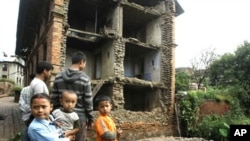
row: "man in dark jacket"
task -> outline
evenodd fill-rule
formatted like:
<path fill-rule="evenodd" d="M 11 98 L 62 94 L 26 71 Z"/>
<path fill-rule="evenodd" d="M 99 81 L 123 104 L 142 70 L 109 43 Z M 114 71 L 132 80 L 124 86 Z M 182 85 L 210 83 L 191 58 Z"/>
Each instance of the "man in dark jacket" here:
<path fill-rule="evenodd" d="M 94 117 L 92 112 L 93 110 L 93 103 L 92 98 L 91 83 L 90 79 L 82 70 L 85 68 L 86 64 L 86 57 L 84 53 L 80 52 L 77 52 L 72 55 L 72 64 L 69 68 L 56 75 L 52 91 L 52 102 L 54 106 L 54 110 L 60 107 L 60 102 L 59 100 L 61 95 L 64 90 L 73 90 L 77 95 L 77 103 L 75 109 L 75 111 L 79 116 L 82 122 L 82 126 L 78 132 L 76 136 L 76 141 L 85 141 L 86 135 L 86 127 L 92 127 L 93 125 Z"/>

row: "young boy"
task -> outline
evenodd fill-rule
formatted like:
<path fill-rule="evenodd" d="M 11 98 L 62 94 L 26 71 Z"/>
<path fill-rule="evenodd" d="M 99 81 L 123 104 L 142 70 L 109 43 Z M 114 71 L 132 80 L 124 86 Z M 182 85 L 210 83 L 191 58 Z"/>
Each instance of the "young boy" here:
<path fill-rule="evenodd" d="M 111 99 L 107 96 L 105 96 L 101 95 L 95 99 L 95 102 L 97 106 L 98 112 L 99 110 L 99 115 L 96 121 L 95 122 L 96 131 L 97 135 L 97 141 L 118 141 L 119 138 L 122 132 L 122 130 L 118 128 L 119 129 L 117 129 L 113 120 L 110 116 L 111 108 L 112 110 Z"/>
<path fill-rule="evenodd" d="M 78 114 L 77 113 L 73 111 L 75 106 L 77 102 L 77 96 L 75 92 L 70 90 L 64 90 L 62 94 L 60 99 L 60 103 L 62 107 L 53 111 L 52 114 L 56 120 L 60 125 L 64 133 L 64 136 L 67 137 L 71 136 L 75 136 L 77 132 L 78 132 L 81 125 Z"/>
<path fill-rule="evenodd" d="M 31 112 L 34 117 L 33 121 L 30 124 L 28 128 L 28 131 L 29 141 L 68 141 L 74 139 L 71 137 L 65 137 L 61 136 L 63 135 L 62 129 L 55 124 L 53 116 L 50 115 L 53 105 L 51 103 L 50 96 L 45 93 L 40 93 L 42 94 L 37 94 L 31 97 L 30 108 L 31 106 Z"/>

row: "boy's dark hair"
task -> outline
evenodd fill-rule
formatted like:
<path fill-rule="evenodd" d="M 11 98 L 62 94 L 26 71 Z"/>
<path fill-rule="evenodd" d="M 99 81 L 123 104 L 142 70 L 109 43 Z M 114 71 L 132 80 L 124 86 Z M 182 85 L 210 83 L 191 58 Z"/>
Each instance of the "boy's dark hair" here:
<path fill-rule="evenodd" d="M 111 104 L 111 98 L 109 96 L 105 95 L 100 95 L 96 97 L 94 101 L 95 108 L 96 107 L 97 107 L 101 101 L 109 101 Z"/>
<path fill-rule="evenodd" d="M 73 94 L 77 96 L 76 92 L 72 90 L 64 90 L 60 96 L 61 99 L 65 94 L 66 93 Z"/>
<path fill-rule="evenodd" d="M 34 95 L 31 97 L 30 104 L 31 107 L 33 100 L 37 98 L 41 98 L 46 99 L 51 103 L 51 99 L 49 95 L 45 93 L 39 93 Z"/>
<path fill-rule="evenodd" d="M 86 58 L 87 59 L 85 54 L 82 52 L 77 52 L 73 54 L 72 57 L 71 62 L 72 60 L 72 64 L 76 64 L 80 62 L 81 61 L 86 62 Z"/>
<path fill-rule="evenodd" d="M 51 71 L 49 70 L 53 70 L 53 66 L 50 62 L 46 61 L 41 61 L 43 62 L 38 63 L 36 71 L 37 74 L 41 74 L 44 70 Z"/>

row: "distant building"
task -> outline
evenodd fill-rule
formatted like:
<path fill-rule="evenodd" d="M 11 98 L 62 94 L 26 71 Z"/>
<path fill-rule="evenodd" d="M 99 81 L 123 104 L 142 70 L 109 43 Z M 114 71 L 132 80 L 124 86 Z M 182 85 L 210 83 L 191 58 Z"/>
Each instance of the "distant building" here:
<path fill-rule="evenodd" d="M 6 53 L 2 52 L 4 53 L 0 55 L 0 79 L 9 79 L 14 81 L 15 83 L 15 85 L 24 86 L 24 67 L 25 63 L 23 59 L 19 57 L 13 56 L 8 56 Z"/>
<path fill-rule="evenodd" d="M 190 76 L 190 75 L 194 74 L 194 72 L 192 68 L 188 67 L 179 67 L 175 69 L 177 73 L 178 72 L 184 72 Z"/>

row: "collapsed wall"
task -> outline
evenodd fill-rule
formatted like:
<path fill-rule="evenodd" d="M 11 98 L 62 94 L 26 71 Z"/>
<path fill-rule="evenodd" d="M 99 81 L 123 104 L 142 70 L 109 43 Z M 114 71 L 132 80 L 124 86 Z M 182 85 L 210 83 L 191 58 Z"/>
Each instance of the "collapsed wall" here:
<path fill-rule="evenodd" d="M 175 74 L 174 57 L 174 51 L 176 46 L 174 38 L 174 20 L 176 16 L 176 6 L 174 1 L 165 1 L 159 0 L 147 2 L 140 0 L 123 0 L 114 2 L 114 1 L 104 1 L 95 2 L 83 1 L 80 3 L 76 1 L 70 1 L 65 5 L 67 13 L 63 22 L 70 27 L 65 31 L 61 55 L 61 60 L 70 60 L 70 54 L 75 51 L 81 50 L 86 53 L 88 60 L 88 65 L 85 71 L 92 78 L 93 94 L 94 98 L 99 95 L 107 95 L 111 97 L 113 106 L 112 114 L 118 127 L 125 131 L 121 139 L 128 140 L 133 140 L 148 137 L 166 135 L 164 136 L 175 135 L 174 107 L 174 78 Z M 94 131 L 89 131 L 89 138 L 95 138 Z M 81 19 L 76 15 L 81 15 Z M 68 66 L 67 62 L 64 66 Z"/>

